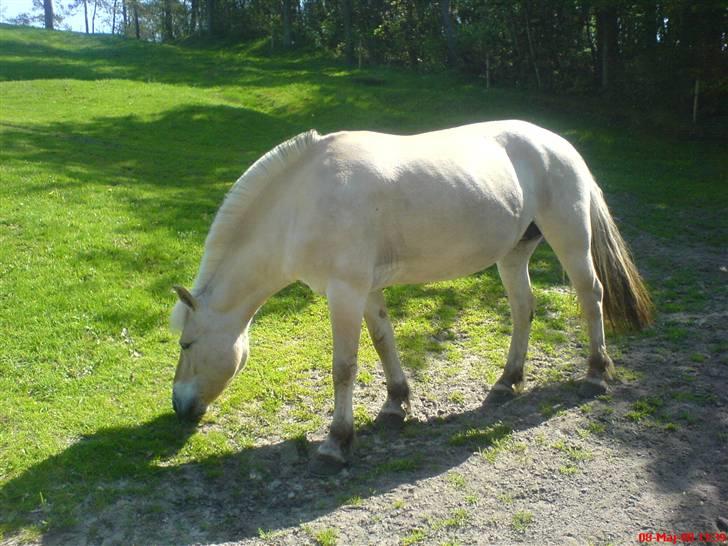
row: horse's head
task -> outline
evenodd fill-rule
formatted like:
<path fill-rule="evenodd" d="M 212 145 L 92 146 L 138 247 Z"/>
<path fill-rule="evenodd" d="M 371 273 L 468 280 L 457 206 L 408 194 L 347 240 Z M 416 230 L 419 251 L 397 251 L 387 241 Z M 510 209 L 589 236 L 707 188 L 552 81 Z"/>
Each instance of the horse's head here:
<path fill-rule="evenodd" d="M 173 287 L 180 299 L 172 315 L 173 326 L 181 331 L 180 343 L 181 351 L 174 379 L 173 392 L 173 408 L 180 419 L 196 421 L 204 414 L 209 404 L 218 397 L 234 376 L 246 363 L 249 351 L 247 329 L 247 325 L 243 325 L 234 317 L 212 311 L 205 303 L 200 301 L 182 287 Z"/>

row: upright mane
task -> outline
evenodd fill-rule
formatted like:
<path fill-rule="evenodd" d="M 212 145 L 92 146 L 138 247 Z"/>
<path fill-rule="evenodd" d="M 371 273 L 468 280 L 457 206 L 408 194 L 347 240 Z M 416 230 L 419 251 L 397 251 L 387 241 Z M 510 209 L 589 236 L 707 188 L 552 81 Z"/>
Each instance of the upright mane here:
<path fill-rule="evenodd" d="M 230 189 L 213 222 L 206 240 L 203 258 L 192 291 L 197 296 L 205 289 L 227 252 L 227 247 L 235 232 L 235 226 L 250 207 L 270 179 L 281 173 L 304 154 L 306 150 L 320 138 L 316 130 L 310 130 L 280 144 L 265 154 L 246 170 Z M 184 319 L 182 310 L 178 304 L 172 314 L 172 326 L 179 330 Z"/>
<path fill-rule="evenodd" d="M 320 138 L 315 129 L 300 134 L 280 144 L 265 154 L 246 170 L 229 191 L 215 218 L 205 242 L 205 251 L 193 289 L 193 293 L 198 293 L 204 290 L 218 266 L 226 254 L 229 241 L 233 237 L 235 224 L 240 220 L 266 185 L 269 180 L 281 173 L 294 162 L 301 157 L 308 148 Z"/>

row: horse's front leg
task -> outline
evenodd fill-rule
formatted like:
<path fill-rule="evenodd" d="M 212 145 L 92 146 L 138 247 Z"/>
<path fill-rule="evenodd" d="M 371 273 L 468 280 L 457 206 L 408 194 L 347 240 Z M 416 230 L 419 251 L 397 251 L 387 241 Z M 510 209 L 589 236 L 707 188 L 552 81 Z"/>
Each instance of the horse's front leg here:
<path fill-rule="evenodd" d="M 338 472 L 347 464 L 354 438 L 353 405 L 353 390 L 357 369 L 357 354 L 366 299 L 368 291 L 359 289 L 346 282 L 332 280 L 326 289 L 333 337 L 333 379 L 335 395 L 333 420 L 327 438 L 321 445 L 311 467 L 312 472 L 319 474 L 330 474 Z"/>

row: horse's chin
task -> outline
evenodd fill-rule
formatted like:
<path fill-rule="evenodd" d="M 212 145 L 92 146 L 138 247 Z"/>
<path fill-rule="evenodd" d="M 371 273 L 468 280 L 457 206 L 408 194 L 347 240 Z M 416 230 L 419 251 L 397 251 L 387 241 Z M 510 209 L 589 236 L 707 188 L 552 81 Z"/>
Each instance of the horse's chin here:
<path fill-rule="evenodd" d="M 198 423 L 202 418 L 206 412 L 208 405 L 198 397 L 190 393 L 186 386 L 175 385 L 173 393 L 172 402 L 173 408 L 179 420 L 183 422 L 192 423 Z"/>
<path fill-rule="evenodd" d="M 204 406 L 196 406 L 192 409 L 184 413 L 180 412 L 176 412 L 179 421 L 185 424 L 196 426 L 202 419 L 206 413 L 207 407 L 203 405 Z"/>

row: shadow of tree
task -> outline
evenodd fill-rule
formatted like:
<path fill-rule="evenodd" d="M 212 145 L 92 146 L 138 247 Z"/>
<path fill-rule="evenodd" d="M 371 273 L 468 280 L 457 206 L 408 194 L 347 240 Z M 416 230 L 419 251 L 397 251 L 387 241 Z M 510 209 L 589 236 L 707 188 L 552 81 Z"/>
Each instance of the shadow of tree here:
<path fill-rule="evenodd" d="M 67 177 L 62 186 L 69 187 L 88 185 L 126 185 L 136 188 L 162 188 L 181 191 L 175 195 L 165 195 L 168 201 L 162 200 L 162 204 L 174 204 L 179 208 L 191 203 L 199 207 L 200 200 L 220 197 L 209 195 L 211 185 L 221 182 L 229 186 L 248 165 L 269 149 L 300 131 L 295 124 L 250 109 L 221 105 L 185 105 L 164 111 L 150 119 L 130 115 L 92 119 L 83 123 L 58 122 L 45 125 L 35 124 L 26 126 L 3 123 L 2 144 L 5 153 L 19 161 L 51 164 L 56 172 Z M 48 190 L 50 183 L 31 184 L 23 185 L 27 192 Z M 141 194 L 133 207 L 148 206 L 150 197 Z M 180 157 L 184 153 L 185 169 L 179 169 Z"/>
<path fill-rule="evenodd" d="M 137 81 L 204 86 L 234 85 L 244 81 L 247 85 L 262 85 L 289 84 L 301 79 L 310 81 L 314 76 L 325 82 L 327 76 L 319 71 L 324 68 L 332 68 L 331 62 L 312 58 L 308 59 L 309 70 L 301 70 L 300 60 L 270 59 L 242 54 L 232 49 L 219 50 L 213 56 L 208 49 L 161 45 L 150 49 L 147 43 L 110 36 L 81 37 L 65 33 L 62 39 L 44 38 L 43 43 L 33 38 L 34 29 L 24 29 L 20 31 L 6 32 L 0 40 L 0 79 L 30 80 L 35 79 L 73 79 L 77 80 L 128 79 Z"/>
<path fill-rule="evenodd" d="M 209 48 L 194 48 L 181 45 L 158 45 L 151 49 L 148 43 L 108 36 L 79 37 L 67 36 L 55 42 L 44 37 L 42 43 L 33 37 L 34 30 L 28 29 L 22 32 L 6 32 L 0 36 L 0 80 L 67 79 L 89 81 L 112 79 L 219 89 L 232 101 L 240 100 L 237 91 L 241 88 L 276 88 L 303 84 L 317 88 L 325 99 L 309 106 L 317 110 L 331 109 L 333 99 L 350 104 L 375 97 L 388 96 L 379 105 L 395 118 L 401 110 L 394 106 L 412 102 L 411 77 L 421 77 L 425 95 L 431 85 L 441 85 L 438 79 L 426 74 L 404 77 L 396 71 L 383 68 L 365 70 L 362 75 L 329 58 L 314 55 L 289 58 L 279 56 L 267 57 L 232 48 L 216 49 L 212 55 Z M 499 105 L 506 108 L 507 102 L 491 97 Z M 454 71 L 450 77 L 461 79 Z M 370 70 L 377 75 L 368 77 Z"/>

